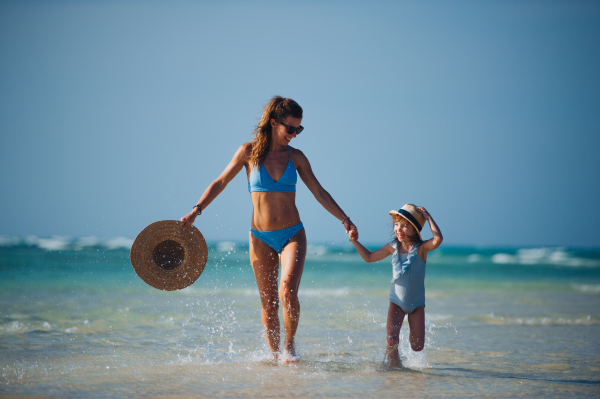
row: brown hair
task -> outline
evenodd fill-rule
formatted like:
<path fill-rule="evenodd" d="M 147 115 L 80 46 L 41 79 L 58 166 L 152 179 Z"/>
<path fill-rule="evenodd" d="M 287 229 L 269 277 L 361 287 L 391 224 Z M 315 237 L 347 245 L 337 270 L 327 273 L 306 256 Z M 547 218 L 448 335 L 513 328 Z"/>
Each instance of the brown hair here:
<path fill-rule="evenodd" d="M 289 98 L 284 98 L 280 96 L 275 96 L 269 101 L 265 107 L 261 118 L 253 133 L 252 146 L 252 151 L 250 156 L 250 160 L 253 166 L 259 167 L 264 161 L 271 145 L 272 135 L 271 119 L 277 119 L 282 120 L 290 116 L 297 118 L 302 118 L 303 110 L 295 101 Z"/>

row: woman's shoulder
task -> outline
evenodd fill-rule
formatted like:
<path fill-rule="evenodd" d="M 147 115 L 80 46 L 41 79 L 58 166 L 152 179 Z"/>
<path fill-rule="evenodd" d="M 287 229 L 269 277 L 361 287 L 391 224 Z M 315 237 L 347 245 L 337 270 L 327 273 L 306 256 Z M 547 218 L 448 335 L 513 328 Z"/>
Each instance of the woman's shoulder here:
<path fill-rule="evenodd" d="M 245 151 L 251 152 L 253 147 L 254 142 L 247 142 L 243 144 L 239 147 L 239 149 L 243 149 Z"/>
<path fill-rule="evenodd" d="M 291 157 L 293 163 L 296 164 L 306 161 L 307 161 L 307 159 L 303 152 L 299 149 L 288 146 L 288 148 L 290 152 L 290 159 Z"/>
<path fill-rule="evenodd" d="M 233 157 L 233 161 L 240 163 L 247 164 L 250 158 L 250 157 L 252 150 L 251 143 L 244 143 L 237 149 Z"/>
<path fill-rule="evenodd" d="M 253 144 L 252 142 L 248 142 L 243 144 L 238 148 L 237 153 L 238 153 L 246 157 L 250 157 L 250 156 L 252 152 Z"/>

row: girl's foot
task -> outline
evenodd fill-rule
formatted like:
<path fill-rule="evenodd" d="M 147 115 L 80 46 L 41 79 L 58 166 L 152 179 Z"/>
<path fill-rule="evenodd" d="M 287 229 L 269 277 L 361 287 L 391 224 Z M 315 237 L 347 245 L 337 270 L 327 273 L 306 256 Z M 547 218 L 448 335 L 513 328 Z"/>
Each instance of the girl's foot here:
<path fill-rule="evenodd" d="M 402 368 L 402 363 L 400 357 L 399 352 L 397 348 L 388 348 L 384 360 L 384 364 L 392 368 Z"/>

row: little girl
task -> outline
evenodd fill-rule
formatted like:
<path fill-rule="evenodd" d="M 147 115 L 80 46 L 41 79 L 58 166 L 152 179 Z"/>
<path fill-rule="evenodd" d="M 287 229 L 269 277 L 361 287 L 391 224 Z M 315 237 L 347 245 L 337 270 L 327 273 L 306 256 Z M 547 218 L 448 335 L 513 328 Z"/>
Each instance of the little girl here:
<path fill-rule="evenodd" d="M 425 267 L 428 252 L 437 248 L 443 241 L 442 233 L 429 213 L 422 207 L 417 207 L 411 204 L 407 204 L 397 211 L 390 211 L 394 225 L 394 240 L 383 247 L 372 252 L 368 250 L 356 240 L 351 240 L 361 257 L 367 262 L 375 262 L 383 259 L 392 254 L 393 277 L 389 297 L 390 301 L 387 322 L 387 337 L 386 362 L 392 367 L 402 367 L 398 349 L 400 328 L 407 313 L 410 331 L 409 340 L 413 351 L 420 351 L 424 348 L 425 336 L 425 291 L 424 287 Z M 419 233 L 426 221 L 429 221 L 430 227 L 433 234 L 433 238 L 423 242 Z"/>

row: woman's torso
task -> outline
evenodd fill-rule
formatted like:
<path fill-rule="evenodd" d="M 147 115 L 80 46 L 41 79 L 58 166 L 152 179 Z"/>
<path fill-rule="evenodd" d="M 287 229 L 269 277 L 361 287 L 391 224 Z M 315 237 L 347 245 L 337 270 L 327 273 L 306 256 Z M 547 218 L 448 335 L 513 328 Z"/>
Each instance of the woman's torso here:
<path fill-rule="evenodd" d="M 293 162 L 293 150 L 288 147 L 284 150 L 269 153 L 261 166 L 255 167 L 250 162 L 246 165 L 246 169 L 253 206 L 253 212 L 251 224 L 252 229 L 264 231 L 278 230 L 300 224 L 300 217 L 295 202 L 295 184 L 297 180 L 295 166 Z"/>

